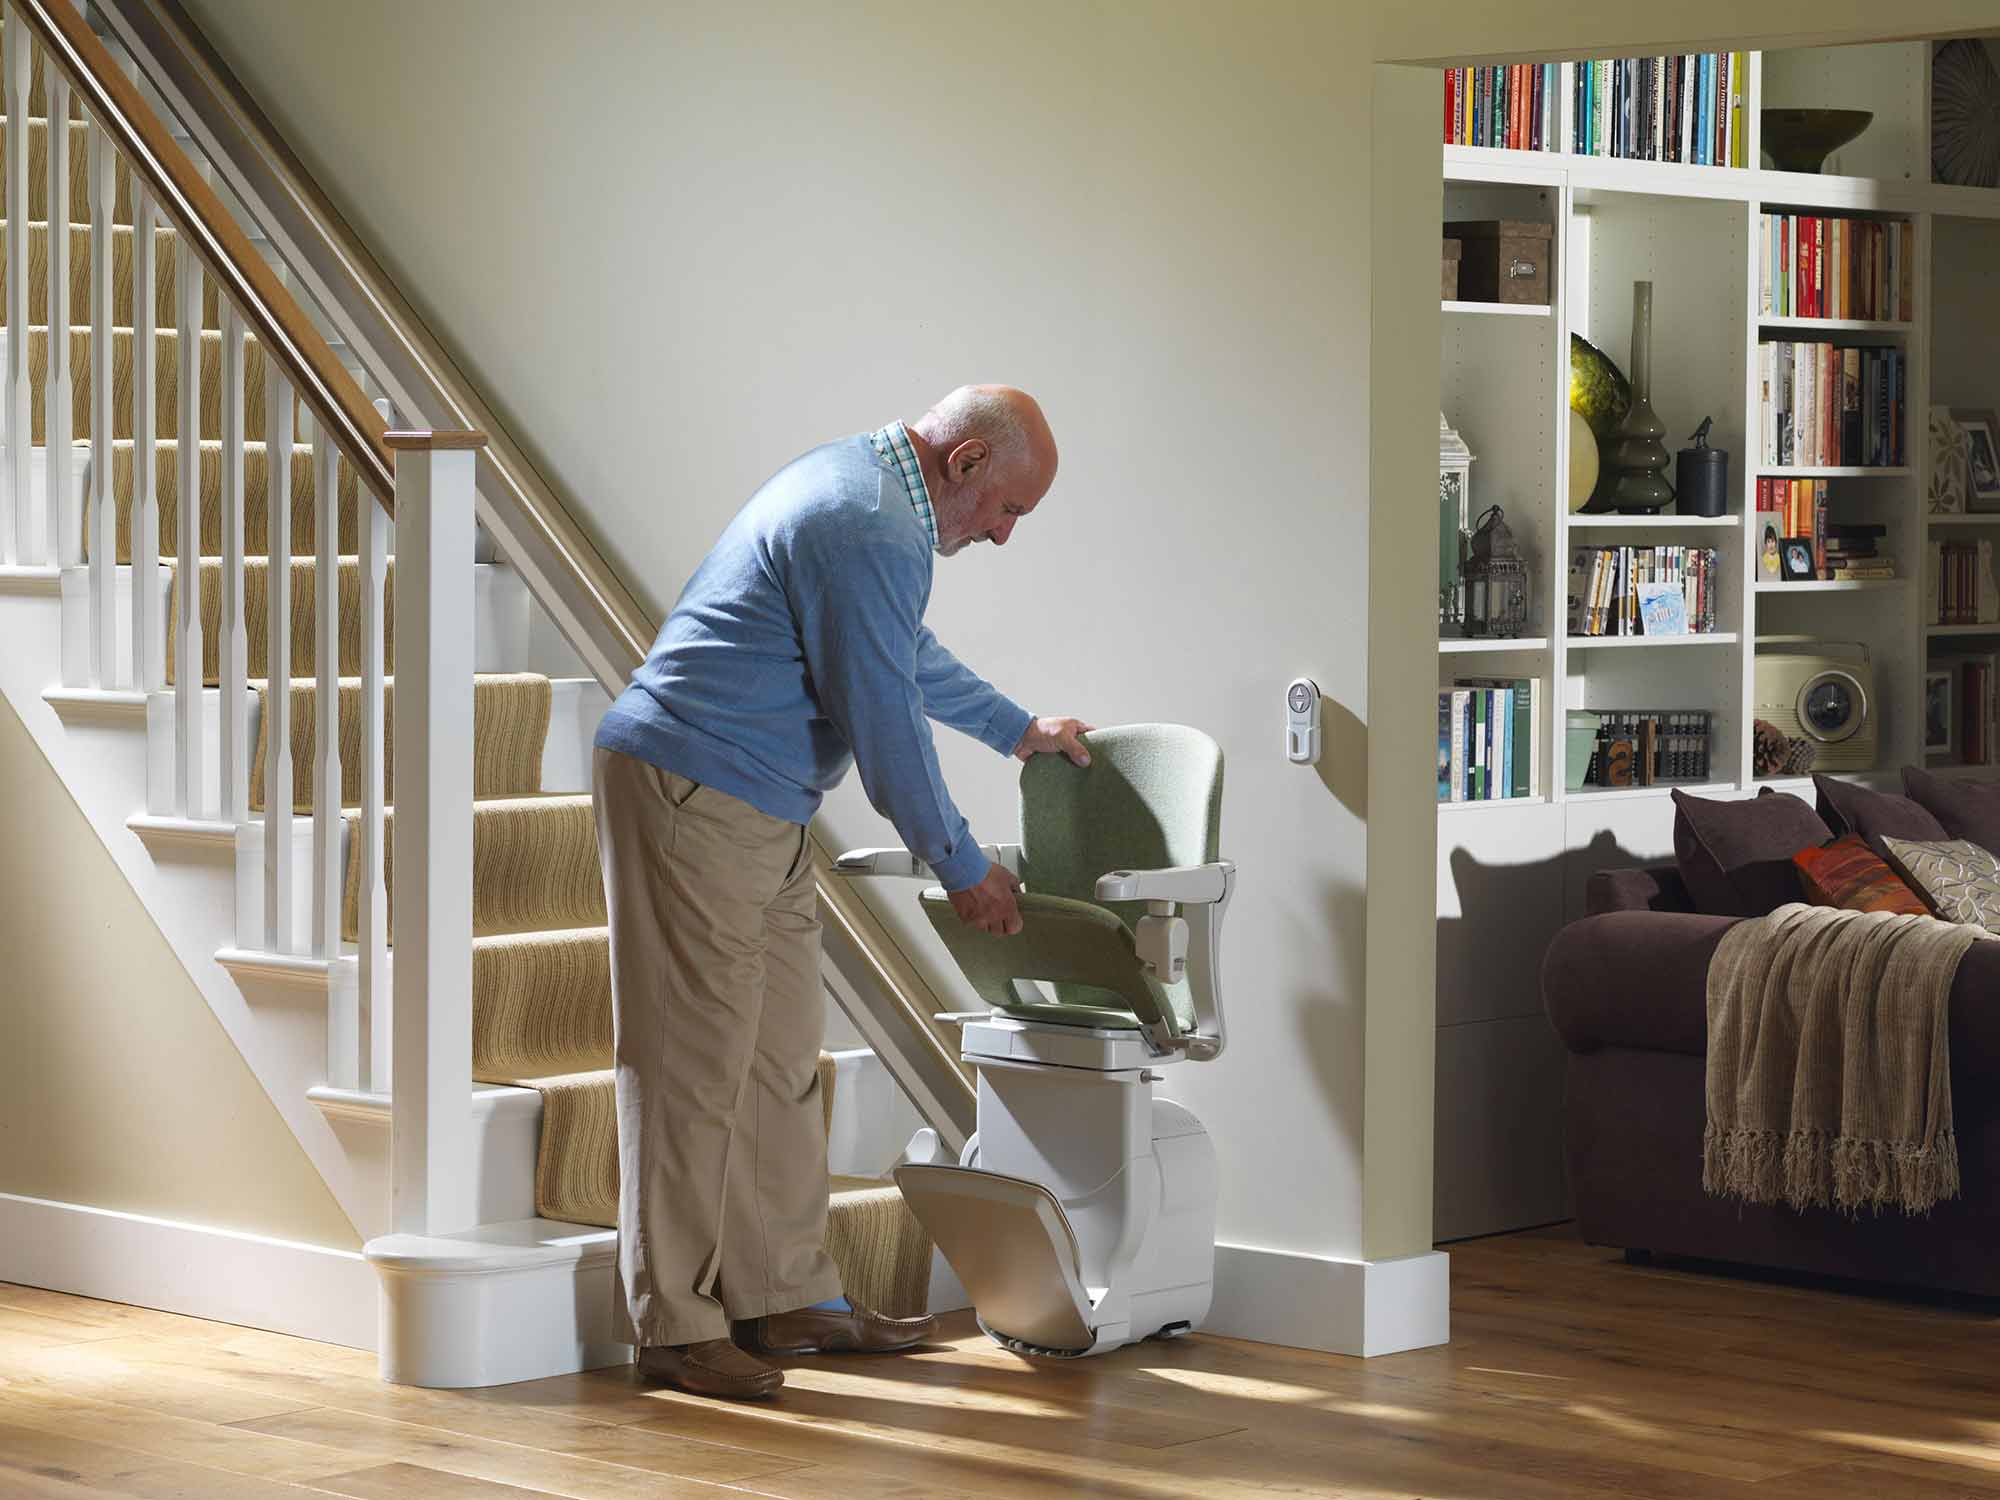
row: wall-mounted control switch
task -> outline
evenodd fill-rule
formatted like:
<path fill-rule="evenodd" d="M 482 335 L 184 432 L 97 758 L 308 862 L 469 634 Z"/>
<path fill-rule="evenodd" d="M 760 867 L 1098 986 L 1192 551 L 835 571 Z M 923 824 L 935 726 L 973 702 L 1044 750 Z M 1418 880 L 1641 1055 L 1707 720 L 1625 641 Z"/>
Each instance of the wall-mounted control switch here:
<path fill-rule="evenodd" d="M 1286 753 L 1289 760 L 1299 764 L 1315 764 L 1320 752 L 1321 693 L 1312 679 L 1302 677 L 1292 680 L 1286 691 Z"/>

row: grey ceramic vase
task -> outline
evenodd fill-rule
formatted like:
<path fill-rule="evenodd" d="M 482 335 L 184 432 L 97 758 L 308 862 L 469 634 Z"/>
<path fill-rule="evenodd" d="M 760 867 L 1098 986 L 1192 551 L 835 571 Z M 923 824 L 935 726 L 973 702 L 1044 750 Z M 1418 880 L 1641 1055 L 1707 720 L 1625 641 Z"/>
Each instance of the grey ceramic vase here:
<path fill-rule="evenodd" d="M 1635 282 L 1630 371 L 1632 398 L 1629 410 L 1614 431 L 1607 464 L 1617 476 L 1610 492 L 1611 503 L 1619 512 L 1655 512 L 1674 500 L 1674 490 L 1664 476 L 1672 459 L 1664 441 L 1666 430 L 1650 403 L 1652 283 L 1646 281 Z"/>

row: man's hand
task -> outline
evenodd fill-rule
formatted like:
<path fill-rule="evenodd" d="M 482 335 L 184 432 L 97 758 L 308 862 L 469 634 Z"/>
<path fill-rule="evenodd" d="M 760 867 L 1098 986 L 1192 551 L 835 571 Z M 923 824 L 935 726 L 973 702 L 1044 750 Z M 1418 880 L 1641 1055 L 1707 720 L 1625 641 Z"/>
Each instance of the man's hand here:
<path fill-rule="evenodd" d="M 1080 738 L 1095 727 L 1073 717 L 1047 717 L 1032 720 L 1014 751 L 1015 756 L 1025 762 L 1038 753 L 1064 753 L 1078 766 L 1089 766 L 1090 757 Z"/>
<path fill-rule="evenodd" d="M 991 865 L 984 879 L 974 886 L 948 893 L 948 899 L 962 923 L 993 935 L 1009 936 L 1021 933 L 1023 924 L 1015 894 L 1021 883 L 1010 871 L 996 863 Z"/>

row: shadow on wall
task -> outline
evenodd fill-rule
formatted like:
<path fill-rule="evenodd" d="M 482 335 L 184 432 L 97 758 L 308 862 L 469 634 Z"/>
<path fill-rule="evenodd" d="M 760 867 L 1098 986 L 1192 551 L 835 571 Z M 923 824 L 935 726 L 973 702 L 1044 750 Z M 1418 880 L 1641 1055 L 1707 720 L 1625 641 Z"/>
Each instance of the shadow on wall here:
<path fill-rule="evenodd" d="M 1365 727 L 1352 710 L 1338 700 L 1323 696 L 1321 715 L 1321 754 L 1315 768 L 1321 781 L 1351 815 L 1364 820 L 1367 816 L 1367 736 Z"/>
<path fill-rule="evenodd" d="M 1605 830 L 1583 847 L 1528 863 L 1485 863 L 1466 847 L 1452 849 L 1449 866 L 1459 914 L 1437 919 L 1438 1033 L 1435 1113 L 1434 1236 L 1440 1242 L 1563 1220 L 1571 1215 L 1562 1151 L 1564 1050 L 1543 1009 L 1540 972 L 1549 943 L 1564 923 L 1583 915 L 1583 890 L 1593 871 L 1642 863 Z"/>
<path fill-rule="evenodd" d="M 1318 985 L 1307 985 L 1290 1011 L 1297 1019 L 1297 1042 L 1311 1063 L 1325 1113 L 1341 1140 L 1349 1143 L 1355 1160 L 1359 1162 L 1364 1126 L 1364 1051 L 1351 1043 L 1360 1030 L 1359 1015 L 1365 997 L 1365 972 L 1361 944 L 1343 943 L 1336 946 L 1336 968 Z M 1360 932 L 1365 919 L 1366 890 L 1352 883 L 1331 880 L 1322 887 L 1322 897 L 1316 908 L 1335 932 Z M 1307 937 L 1287 934 L 1286 943 L 1308 946 Z"/>

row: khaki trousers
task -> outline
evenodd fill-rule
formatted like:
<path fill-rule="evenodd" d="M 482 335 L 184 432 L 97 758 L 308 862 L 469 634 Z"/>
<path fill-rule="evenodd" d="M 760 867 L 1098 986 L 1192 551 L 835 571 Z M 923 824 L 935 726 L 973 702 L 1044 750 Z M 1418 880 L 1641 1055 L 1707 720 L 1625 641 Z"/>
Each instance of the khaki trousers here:
<path fill-rule="evenodd" d="M 824 1249 L 829 1177 L 816 1062 L 824 1032 L 817 907 L 806 831 L 715 789 L 620 753 L 599 749 L 594 756 L 595 809 L 609 914 L 620 1169 L 619 1257 L 632 1324 L 642 1345 L 682 1344 L 727 1336 L 729 1322 L 802 1308 L 842 1293 L 840 1274 Z"/>

